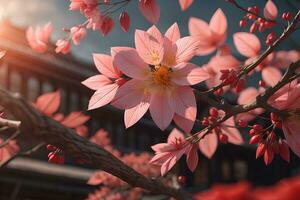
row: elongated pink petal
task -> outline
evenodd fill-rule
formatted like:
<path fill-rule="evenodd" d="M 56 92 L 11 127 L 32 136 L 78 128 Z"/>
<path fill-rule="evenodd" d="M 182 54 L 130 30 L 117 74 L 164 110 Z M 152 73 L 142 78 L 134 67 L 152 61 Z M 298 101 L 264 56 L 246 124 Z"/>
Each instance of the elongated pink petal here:
<path fill-rule="evenodd" d="M 145 96 L 140 103 L 136 106 L 125 110 L 124 119 L 125 124 L 126 128 L 128 128 L 133 125 L 142 118 L 147 111 L 150 105 L 149 100 L 150 102 L 150 100 L 149 96 Z"/>
<path fill-rule="evenodd" d="M 191 60 L 193 56 L 195 56 L 199 47 L 200 41 L 199 43 L 198 37 L 188 36 L 189 37 L 184 37 L 176 41 L 177 50 L 176 57 L 176 62 L 179 63 L 183 62 L 187 62 Z"/>
<path fill-rule="evenodd" d="M 60 105 L 61 95 L 59 90 L 57 90 L 57 91 L 44 94 L 38 97 L 35 103 L 35 107 L 41 112 L 47 115 L 51 115 L 57 111 Z"/>
<path fill-rule="evenodd" d="M 264 8 L 264 16 L 268 19 L 275 20 L 278 14 L 278 10 L 276 6 L 272 0 L 268 0 Z"/>
<path fill-rule="evenodd" d="M 151 147 L 155 152 L 156 154 L 162 152 L 172 151 L 176 150 L 176 146 L 175 148 L 174 144 L 167 142 L 169 143 L 161 143 L 151 146 Z"/>
<path fill-rule="evenodd" d="M 44 25 L 42 29 L 43 29 L 43 37 L 42 41 L 45 43 L 46 43 L 48 42 L 51 35 L 53 31 L 53 27 L 51 22 L 49 22 L 45 25 Z"/>
<path fill-rule="evenodd" d="M 30 47 L 34 50 L 39 53 L 44 53 L 47 49 L 46 45 L 44 45 L 46 44 L 42 42 L 38 40 L 37 40 L 36 36 L 32 27 L 29 27 L 26 32 L 26 37 Z"/>
<path fill-rule="evenodd" d="M 250 87 L 246 89 L 241 92 L 238 98 L 238 104 L 242 105 L 247 104 L 254 102 L 256 98 L 259 94 L 258 90 L 257 89 L 253 87 Z"/>
<path fill-rule="evenodd" d="M 212 33 L 208 24 L 208 23 L 200 19 L 193 17 L 192 16 L 189 20 L 188 29 L 189 27 L 189 32 L 191 36 L 199 36 L 199 39 L 204 41 L 211 40 L 212 38 Z"/>
<path fill-rule="evenodd" d="M 172 157 L 165 162 L 161 167 L 161 175 L 164 176 L 167 172 L 171 170 L 172 168 L 176 163 L 182 156 L 185 152 L 185 149 L 181 149 L 175 152 L 172 152 Z"/>
<path fill-rule="evenodd" d="M 188 167 L 192 172 L 195 171 L 196 167 L 197 167 L 199 158 L 198 153 L 198 145 L 196 144 L 191 144 L 191 147 L 188 153 L 187 154 L 187 163 Z"/>
<path fill-rule="evenodd" d="M 119 88 L 112 103 L 112 105 L 120 109 L 128 109 L 132 108 L 136 106 L 147 99 L 146 96 L 149 94 L 145 93 L 145 91 L 144 82 L 136 79 L 132 79 L 128 81 Z"/>
<path fill-rule="evenodd" d="M 89 88 L 93 90 L 97 90 L 102 87 L 106 85 L 110 84 L 113 82 L 110 79 L 103 75 L 96 75 L 91 77 L 90 77 L 82 82 L 82 84 Z"/>
<path fill-rule="evenodd" d="M 114 59 L 114 65 L 118 66 L 123 73 L 128 76 L 134 78 L 142 80 L 145 80 L 146 77 L 149 72 L 148 66 L 139 56 L 137 52 L 134 48 L 124 47 L 113 47 L 111 51 Z"/>
<path fill-rule="evenodd" d="M 222 133 L 227 135 L 228 137 L 228 142 L 239 145 L 243 143 L 243 139 L 240 133 L 237 128 L 234 128 L 235 125 L 234 118 L 232 117 L 230 118 L 224 122 L 223 123 L 221 126 Z"/>
<path fill-rule="evenodd" d="M 182 11 L 184 11 L 189 7 L 190 7 L 193 2 L 193 0 L 179 0 L 179 3 Z"/>
<path fill-rule="evenodd" d="M 180 85 L 194 85 L 206 80 L 210 78 L 210 74 L 207 71 L 200 67 L 191 63 L 181 63 L 173 68 L 175 69 L 173 70 L 177 70 L 172 73 L 172 81 L 177 84 Z"/>
<path fill-rule="evenodd" d="M 239 65 L 240 63 L 234 56 L 230 55 L 225 55 L 223 56 L 216 56 L 212 57 L 210 61 L 209 60 L 209 64 L 214 70 L 219 72 L 220 70 L 225 69 L 236 69 Z"/>
<path fill-rule="evenodd" d="M 271 66 L 270 66 L 263 68 L 262 73 L 262 78 L 266 83 L 268 85 L 273 87 L 274 86 L 281 80 L 282 76 L 282 75 L 279 69 L 276 68 Z"/>
<path fill-rule="evenodd" d="M 99 72 L 108 77 L 113 78 L 118 78 L 121 76 L 121 72 L 115 67 L 114 68 L 113 62 L 113 58 L 110 56 L 103 54 L 93 54 L 93 59 L 97 69 L 98 69 Z"/>
<path fill-rule="evenodd" d="M 168 135 L 167 143 L 176 143 L 176 142 L 179 138 L 182 142 L 185 141 L 185 137 L 184 137 L 183 133 L 176 128 L 174 128 L 171 132 L 169 136 Z"/>
<path fill-rule="evenodd" d="M 172 92 L 170 100 L 170 104 L 173 110 L 179 115 L 193 122 L 195 121 L 197 112 L 196 101 L 194 94 L 191 88 L 187 86 L 183 86 L 178 88 Z"/>
<path fill-rule="evenodd" d="M 164 152 L 157 152 L 159 153 L 155 155 L 149 162 L 150 164 L 157 165 L 162 165 L 166 162 L 170 160 L 171 157 L 173 157 L 173 152 L 171 151 L 168 151 Z"/>
<path fill-rule="evenodd" d="M 213 133 L 206 135 L 199 143 L 199 147 L 201 151 L 207 158 L 211 158 L 215 152 L 217 148 L 218 143 L 218 139 L 215 133 L 213 131 Z"/>
<path fill-rule="evenodd" d="M 159 6 L 156 1 L 157 0 L 139 0 L 139 8 L 141 12 L 147 20 L 154 24 L 159 20 L 160 14 L 160 10 Z"/>
<path fill-rule="evenodd" d="M 61 121 L 61 123 L 67 127 L 71 128 L 75 128 L 80 126 L 87 122 L 90 118 L 90 116 L 85 115 L 81 112 L 79 111 L 76 111 L 72 112 Z"/>
<path fill-rule="evenodd" d="M 173 119 L 177 126 L 178 126 L 187 133 L 190 133 L 194 125 L 194 121 L 186 119 L 186 118 L 180 116 L 175 113 Z"/>
<path fill-rule="evenodd" d="M 147 31 L 147 32 L 150 36 L 150 38 L 151 38 L 158 42 L 158 43 L 162 43 L 163 42 L 163 38 L 161 33 L 155 25 L 152 25 Z"/>
<path fill-rule="evenodd" d="M 196 52 L 197 55 L 202 56 L 210 54 L 216 50 L 217 48 L 216 46 L 210 43 L 202 42 L 201 42 Z"/>
<path fill-rule="evenodd" d="M 169 97 L 166 95 L 165 95 L 158 92 L 153 94 L 152 94 L 150 102 L 150 113 L 153 120 L 160 129 L 163 130 L 167 128 L 171 122 L 174 114 L 174 110 L 170 107 L 169 102 Z"/>
<path fill-rule="evenodd" d="M 214 14 L 211 19 L 209 25 L 210 28 L 214 35 L 215 34 L 217 38 L 217 41 L 222 42 L 223 42 L 224 38 L 226 38 L 227 26 L 227 20 L 225 15 L 221 9 L 219 8 Z"/>
<path fill-rule="evenodd" d="M 290 119 L 283 121 L 282 125 L 284 134 L 288 144 L 292 151 L 299 157 L 300 157 L 300 136 L 299 132 L 300 128 L 300 124 L 299 122 L 294 120 L 288 120 Z"/>
<path fill-rule="evenodd" d="M 153 37 L 146 32 L 141 30 L 136 30 L 135 35 L 135 44 L 137 52 L 142 59 L 147 63 L 152 65 L 156 65 L 160 64 L 163 58 L 164 52 L 163 46 L 163 42 L 161 41 L 157 41 L 156 38 Z"/>
<path fill-rule="evenodd" d="M 88 109 L 89 110 L 95 109 L 101 107 L 110 103 L 114 98 L 116 94 L 119 87 L 117 84 L 111 84 L 104 86 L 100 88 L 94 93 L 89 102 Z"/>
<path fill-rule="evenodd" d="M 234 43 L 236 47 L 240 54 L 242 54 L 242 55 L 250 58 L 251 57 L 257 56 L 261 48 L 261 44 L 259 40 L 256 35 L 250 33 L 242 32 L 238 32 L 240 33 L 235 33 L 233 36 Z"/>
<path fill-rule="evenodd" d="M 167 38 L 173 43 L 174 43 L 178 40 L 179 40 L 181 36 L 179 28 L 177 23 L 175 23 L 166 31 L 165 36 Z"/>

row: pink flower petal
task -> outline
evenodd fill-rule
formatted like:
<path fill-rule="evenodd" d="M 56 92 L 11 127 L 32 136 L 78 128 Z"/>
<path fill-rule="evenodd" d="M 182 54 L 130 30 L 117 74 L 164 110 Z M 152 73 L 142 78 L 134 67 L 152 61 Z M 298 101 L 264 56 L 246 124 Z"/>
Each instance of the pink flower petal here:
<path fill-rule="evenodd" d="M 191 144 L 191 147 L 188 153 L 187 154 L 187 163 L 188 167 L 192 172 L 195 171 L 196 167 L 197 167 L 199 158 L 198 153 L 198 145 L 194 144 Z"/>
<path fill-rule="evenodd" d="M 121 76 L 121 72 L 115 67 L 114 68 L 113 62 L 113 58 L 110 56 L 103 54 L 93 54 L 93 59 L 97 69 L 98 69 L 99 72 L 108 77 L 113 78 L 118 78 Z"/>
<path fill-rule="evenodd" d="M 235 33 L 233 36 L 234 43 L 239 53 L 242 54 L 242 55 L 250 58 L 258 55 L 261 48 L 261 44 L 259 40 L 256 35 L 250 33 L 242 32 L 238 32 L 240 33 Z"/>
<path fill-rule="evenodd" d="M 96 90 L 104 86 L 112 83 L 112 81 L 110 79 L 103 75 L 95 75 L 91 77 L 90 77 L 82 82 L 82 84 L 89 88 L 93 90 Z"/>
<path fill-rule="evenodd" d="M 161 143 L 151 146 L 152 149 L 157 153 L 169 151 L 174 151 L 176 149 L 172 143 L 170 142 L 166 143 Z"/>
<path fill-rule="evenodd" d="M 264 16 L 268 19 L 275 20 L 278 14 L 278 10 L 276 6 L 272 0 L 268 0 L 264 8 Z"/>
<path fill-rule="evenodd" d="M 145 80 L 146 76 L 147 75 L 149 71 L 148 66 L 139 56 L 137 52 L 134 48 L 124 47 L 113 47 L 111 51 L 114 59 L 114 65 L 118 66 L 123 73 L 128 76 L 134 78 L 142 80 Z"/>
<path fill-rule="evenodd" d="M 150 105 L 149 100 L 150 102 L 150 100 L 149 96 L 145 96 L 145 98 L 136 106 L 125 110 L 124 119 L 125 124 L 126 128 L 128 128 L 130 127 L 140 120 L 144 115 L 147 111 Z"/>
<path fill-rule="evenodd" d="M 167 128 L 171 122 L 174 114 L 174 110 L 170 107 L 169 102 L 169 97 L 165 94 L 159 93 L 161 92 L 157 92 L 153 94 L 152 94 L 150 102 L 150 113 L 153 120 L 160 129 L 163 130 Z"/>
<path fill-rule="evenodd" d="M 193 0 L 179 0 L 179 3 L 182 11 L 184 11 L 189 7 L 190 7 L 193 2 Z"/>
<path fill-rule="evenodd" d="M 275 68 L 271 66 L 270 66 L 263 68 L 262 73 L 262 78 L 266 83 L 268 85 L 273 87 L 274 86 L 281 80 L 282 76 L 282 75 L 279 69 Z"/>
<path fill-rule="evenodd" d="M 250 87 L 246 89 L 241 92 L 238 98 L 238 104 L 243 105 L 248 104 L 254 102 L 256 98 L 259 94 L 259 93 L 257 89 L 253 87 Z"/>
<path fill-rule="evenodd" d="M 135 44 L 137 52 L 142 59 L 147 63 L 153 65 L 159 65 L 161 62 L 163 58 L 164 52 L 163 46 L 163 42 L 161 41 L 157 41 L 157 39 L 153 37 L 148 33 L 144 31 L 140 30 L 136 30 L 135 35 Z"/>
<path fill-rule="evenodd" d="M 184 86 L 178 88 L 172 92 L 170 100 L 170 105 L 175 112 L 176 113 L 181 116 L 193 122 L 195 121 L 197 113 L 196 100 L 193 92 L 191 88 L 186 86 Z"/>
<path fill-rule="evenodd" d="M 213 37 L 216 37 L 216 40 L 218 44 L 219 45 L 225 42 L 227 31 L 227 20 L 225 15 L 221 9 L 219 8 L 214 14 L 211 19 L 209 25 L 209 26 L 211 30 L 215 36 Z"/>
<path fill-rule="evenodd" d="M 200 19 L 193 17 L 192 16 L 189 20 L 188 29 L 189 27 L 189 32 L 191 36 L 199 36 L 199 39 L 204 41 L 211 40 L 212 36 L 212 33 L 208 24 L 208 23 Z"/>
<path fill-rule="evenodd" d="M 117 84 L 111 84 L 104 86 L 100 88 L 94 93 L 89 102 L 88 109 L 89 110 L 95 109 L 101 107 L 110 103 L 114 98 L 116 94 L 119 87 Z"/>
<path fill-rule="evenodd" d="M 112 103 L 112 105 L 120 109 L 128 109 L 132 108 L 136 106 L 142 102 L 145 101 L 145 97 L 147 99 L 145 95 L 149 95 L 145 93 L 145 91 L 144 82 L 136 79 L 131 79 L 121 86 L 118 90 Z"/>
<path fill-rule="evenodd" d="M 194 121 L 186 119 L 186 118 L 180 116 L 175 113 L 173 119 L 177 126 L 178 126 L 187 133 L 190 133 L 194 125 Z"/>
<path fill-rule="evenodd" d="M 59 90 L 57 90 L 57 91 L 44 94 L 38 97 L 35 103 L 35 107 L 41 112 L 47 115 L 51 115 L 57 111 L 60 105 L 61 95 Z"/>
<path fill-rule="evenodd" d="M 223 123 L 221 126 L 222 133 L 227 135 L 228 137 L 228 142 L 239 145 L 243 143 L 243 139 L 240 133 L 237 128 L 233 128 L 235 125 L 234 118 L 232 117 L 230 118 L 224 122 Z"/>
<path fill-rule="evenodd" d="M 141 12 L 147 20 L 151 22 L 151 23 L 155 23 L 159 20 L 160 14 L 160 9 L 158 4 L 157 4 L 156 0 L 139 0 L 139 8 Z"/>
<path fill-rule="evenodd" d="M 179 139 L 183 141 L 184 141 L 186 140 L 182 132 L 175 128 L 174 128 L 169 135 L 167 141 L 167 143 L 174 143 Z"/>
<path fill-rule="evenodd" d="M 176 41 L 177 50 L 176 57 L 176 61 L 177 63 L 186 62 L 190 61 L 196 54 L 199 47 L 199 42 L 198 37 L 188 36 L 189 37 L 184 37 Z"/>
<path fill-rule="evenodd" d="M 283 121 L 282 125 L 284 134 L 288 144 L 292 151 L 299 157 L 300 157 L 300 133 L 299 135 L 300 128 L 300 124 L 298 121 L 292 120 L 286 119 L 288 120 Z"/>
<path fill-rule="evenodd" d="M 213 133 L 206 135 L 199 143 L 199 147 L 201 151 L 207 158 L 211 158 L 215 152 L 217 148 L 218 143 L 218 139 L 215 133 L 213 131 Z"/>
<path fill-rule="evenodd" d="M 161 33 L 155 25 L 152 25 L 147 31 L 147 32 L 150 36 L 150 38 L 151 38 L 158 42 L 158 43 L 162 43 L 163 42 L 163 38 Z"/>
<path fill-rule="evenodd" d="M 179 40 L 181 36 L 179 28 L 177 23 L 175 23 L 166 31 L 165 36 L 167 38 L 173 43 L 174 43 L 178 40 Z"/>
<path fill-rule="evenodd" d="M 194 85 L 206 80 L 210 78 L 210 74 L 207 71 L 200 67 L 196 65 L 189 63 L 180 63 L 180 64 L 174 67 L 174 71 L 172 74 L 172 81 L 177 84 L 180 85 Z"/>

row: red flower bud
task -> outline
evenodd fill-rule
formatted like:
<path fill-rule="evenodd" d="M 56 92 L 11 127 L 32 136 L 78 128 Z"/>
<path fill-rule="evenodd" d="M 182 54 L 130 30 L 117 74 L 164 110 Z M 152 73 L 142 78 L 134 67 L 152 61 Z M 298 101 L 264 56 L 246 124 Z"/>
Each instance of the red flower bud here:
<path fill-rule="evenodd" d="M 261 136 L 259 135 L 255 135 L 251 137 L 249 143 L 249 144 L 253 144 L 257 143 L 261 140 Z"/>
<path fill-rule="evenodd" d="M 228 142 L 228 136 L 224 134 L 220 134 L 219 137 L 220 142 L 224 144 L 227 144 Z"/>
<path fill-rule="evenodd" d="M 184 176 L 178 176 L 178 178 L 177 179 L 179 184 L 181 185 L 185 185 L 186 179 L 186 177 Z"/>
<path fill-rule="evenodd" d="M 128 32 L 130 25 L 130 17 L 127 12 L 124 11 L 120 13 L 119 20 L 121 27 L 122 28 L 124 32 Z"/>
<path fill-rule="evenodd" d="M 213 118 L 217 118 L 219 114 L 218 111 L 218 109 L 214 107 L 212 107 L 209 111 L 210 116 L 215 117 Z"/>
<path fill-rule="evenodd" d="M 268 146 L 266 149 L 266 150 L 264 154 L 264 161 L 266 165 L 269 165 L 272 161 L 274 157 L 274 153 L 271 147 Z"/>
<path fill-rule="evenodd" d="M 256 151 L 256 159 L 263 155 L 266 149 L 266 144 L 264 143 L 259 143 L 259 144 Z"/>

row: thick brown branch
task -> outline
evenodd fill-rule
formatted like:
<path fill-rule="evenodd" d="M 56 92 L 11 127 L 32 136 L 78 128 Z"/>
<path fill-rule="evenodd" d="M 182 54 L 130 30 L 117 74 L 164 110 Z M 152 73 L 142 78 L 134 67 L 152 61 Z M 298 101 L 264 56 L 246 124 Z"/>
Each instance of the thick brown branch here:
<path fill-rule="evenodd" d="M 5 110 L 13 115 L 16 119 L 21 121 L 22 123 L 20 127 L 23 136 L 27 134 L 29 138 L 34 139 L 38 141 L 52 144 L 64 150 L 66 154 L 73 156 L 77 160 L 85 161 L 89 165 L 96 168 L 101 169 L 121 179 L 134 187 L 140 187 L 155 194 L 161 194 L 174 197 L 177 199 L 191 199 L 189 195 L 187 195 L 182 190 L 167 186 L 157 180 L 147 178 L 126 165 L 107 151 L 92 143 L 86 139 L 79 136 L 71 129 L 65 127 L 51 118 L 42 115 L 34 109 L 21 97 L 11 94 L 5 90 L 0 89 L 0 105 L 5 108 Z"/>

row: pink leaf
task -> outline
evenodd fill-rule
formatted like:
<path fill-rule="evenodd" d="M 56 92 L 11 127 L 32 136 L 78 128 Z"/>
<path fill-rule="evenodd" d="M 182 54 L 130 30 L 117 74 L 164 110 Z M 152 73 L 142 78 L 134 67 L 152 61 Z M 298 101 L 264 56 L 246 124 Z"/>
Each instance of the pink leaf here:
<path fill-rule="evenodd" d="M 252 57 L 257 56 L 261 48 L 261 44 L 258 38 L 254 34 L 243 32 L 238 32 L 240 33 L 235 33 L 233 36 L 234 43 L 236 47 L 240 54 L 247 57 Z"/>
<path fill-rule="evenodd" d="M 193 0 L 179 0 L 179 3 L 182 11 L 184 11 L 189 7 L 190 7 L 193 2 Z"/>
<path fill-rule="evenodd" d="M 270 66 L 263 68 L 262 73 L 262 78 L 266 83 L 268 85 L 273 87 L 274 86 L 281 80 L 282 76 L 282 75 L 279 69 L 276 68 L 271 66 Z"/>
<path fill-rule="evenodd" d="M 275 20 L 278 14 L 278 10 L 276 6 L 272 0 L 268 0 L 264 8 L 264 16 L 268 19 Z"/>
<path fill-rule="evenodd" d="M 90 116 L 85 115 L 81 112 L 79 111 L 75 111 L 73 112 L 72 112 L 61 121 L 61 123 L 67 127 L 71 128 L 75 128 L 79 126 L 84 124 L 85 123 L 90 119 Z"/>
<path fill-rule="evenodd" d="M 35 103 L 35 107 L 41 112 L 47 115 L 51 115 L 57 111 L 60 105 L 60 98 L 61 100 L 60 92 L 58 89 L 57 91 L 44 94 L 38 97 Z"/>
<path fill-rule="evenodd" d="M 157 0 L 139 0 L 139 8 L 141 12 L 147 20 L 154 24 L 159 20 L 160 14 L 160 8 L 156 1 Z"/>

